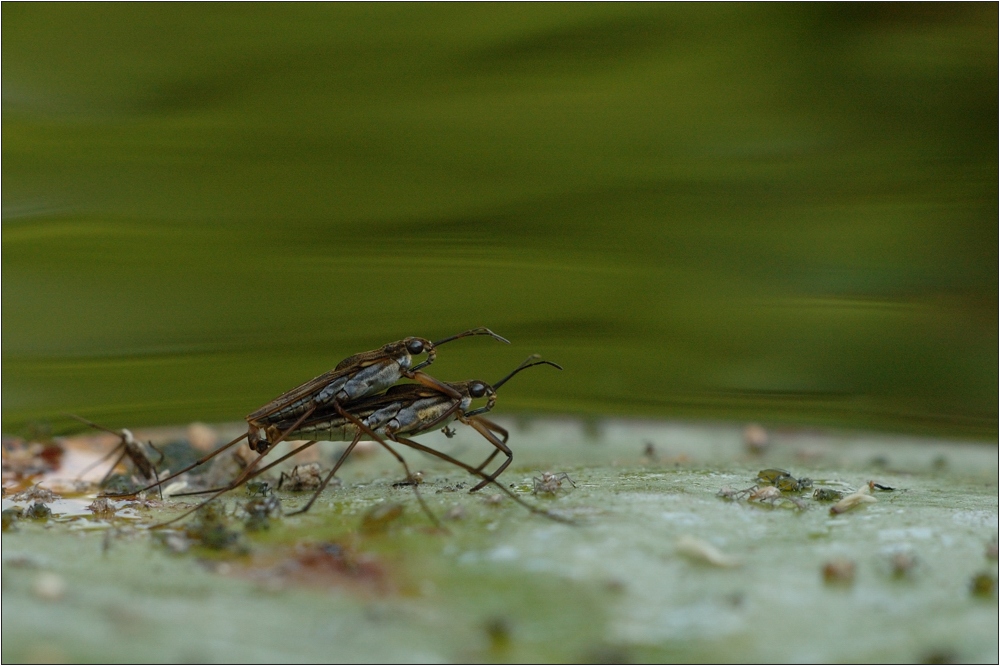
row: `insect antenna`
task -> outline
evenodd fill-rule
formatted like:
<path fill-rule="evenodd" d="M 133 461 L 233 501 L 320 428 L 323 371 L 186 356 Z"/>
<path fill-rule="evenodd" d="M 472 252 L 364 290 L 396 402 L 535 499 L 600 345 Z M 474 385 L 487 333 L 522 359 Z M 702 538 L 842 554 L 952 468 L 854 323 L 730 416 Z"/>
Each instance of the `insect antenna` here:
<path fill-rule="evenodd" d="M 546 364 L 556 368 L 556 369 L 563 370 L 562 366 L 550 361 L 542 360 L 540 355 L 534 354 L 530 356 L 516 368 L 506 376 L 493 385 L 494 390 L 498 389 L 505 383 L 515 375 L 521 371 L 534 366 Z"/>
<path fill-rule="evenodd" d="M 65 415 L 95 429 L 103 431 L 114 435 L 120 438 L 124 436 L 121 431 L 116 431 L 106 427 L 97 424 L 77 415 L 66 413 Z"/>
<path fill-rule="evenodd" d="M 509 340 L 506 339 L 493 332 L 489 329 L 484 327 L 479 327 L 458 334 L 432 343 L 435 347 L 460 338 L 479 335 L 487 335 L 503 343 L 510 344 Z"/>
<path fill-rule="evenodd" d="M 506 376 L 493 385 L 494 395 L 485 406 L 479 408 L 465 413 L 464 416 L 469 417 L 488 412 L 493 408 L 495 397 L 495 391 L 519 372 L 533 366 L 542 365 L 549 365 L 557 369 L 562 370 L 562 366 L 552 362 L 541 359 L 541 355 L 533 354 Z"/>
<path fill-rule="evenodd" d="M 125 439 L 122 432 L 113 430 L 102 426 L 76 415 L 66 413 L 65 415 L 93 428 L 114 435 L 120 439 L 120 443 L 109 452 L 94 462 L 88 465 L 82 470 L 78 474 L 76 478 L 80 479 L 91 470 L 106 461 L 118 452 L 120 448 L 125 447 Z M 116 461 L 109 471 L 109 474 L 123 459 L 125 454 L 123 453 Z M 107 480 L 108 475 L 98 484 L 101 485 Z"/>
<path fill-rule="evenodd" d="M 431 364 L 434 360 L 436 353 L 436 348 L 441 345 L 451 341 L 470 336 L 483 335 L 488 335 L 503 343 L 510 344 L 508 340 L 496 334 L 489 329 L 484 327 L 479 327 L 430 343 L 430 348 L 426 350 L 428 354 L 428 358 L 411 369 L 414 373 Z"/>

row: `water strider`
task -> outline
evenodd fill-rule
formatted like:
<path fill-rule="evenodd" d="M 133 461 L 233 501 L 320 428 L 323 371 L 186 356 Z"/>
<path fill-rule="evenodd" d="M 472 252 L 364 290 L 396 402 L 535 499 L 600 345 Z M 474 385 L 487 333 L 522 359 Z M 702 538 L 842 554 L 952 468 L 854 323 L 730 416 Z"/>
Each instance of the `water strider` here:
<path fill-rule="evenodd" d="M 518 373 L 533 366 L 548 365 L 561 370 L 561 366 L 532 355 L 506 376 L 492 386 L 481 380 L 471 380 L 446 384 L 459 396 L 455 397 L 420 385 L 402 385 L 393 387 L 384 394 L 355 404 L 353 410 L 367 426 L 381 437 L 430 454 L 463 468 L 483 480 L 469 491 L 474 492 L 493 482 L 512 462 L 513 453 L 506 444 L 509 434 L 504 428 L 480 415 L 495 407 L 497 389 Z M 469 425 L 496 448 L 485 461 L 475 468 L 408 438 L 441 428 L 454 420 Z M 364 434 L 353 422 L 339 415 L 325 411 L 304 422 L 288 435 L 312 441 L 296 450 L 300 450 L 318 441 L 352 441 L 313 498 L 298 514 L 308 509 Z M 508 458 L 489 476 L 482 471 L 500 451 Z M 470 410 L 473 400 L 486 398 L 486 405 Z M 510 496 L 523 503 L 500 484 L 495 484 Z M 403 458 L 386 445 L 401 462 Z"/>
<path fill-rule="evenodd" d="M 568 481 L 575 489 L 576 485 L 566 472 L 559 473 L 543 472 L 541 477 L 533 477 L 533 494 L 540 494 L 555 495 L 562 486 L 563 481 Z"/>
<path fill-rule="evenodd" d="M 561 369 L 558 365 L 532 355 L 506 376 L 493 385 L 480 380 L 447 383 L 458 398 L 423 385 L 414 384 L 394 386 L 383 394 L 350 404 L 350 419 L 328 408 L 297 425 L 281 423 L 276 425 L 290 438 L 310 440 L 253 474 L 253 478 L 320 441 L 350 441 L 349 445 L 304 508 L 286 515 L 304 514 L 310 508 L 363 437 L 367 436 L 380 442 L 404 467 L 409 480 L 412 476 L 402 456 L 391 447 L 386 440 L 418 450 L 453 464 L 482 479 L 471 493 L 492 482 L 506 495 L 529 510 L 559 520 L 564 519 L 526 503 L 504 486 L 496 482 L 496 478 L 511 462 L 513 455 L 507 444 L 508 432 L 480 415 L 494 408 L 497 390 L 512 377 L 523 370 L 538 365 L 548 365 Z M 455 420 L 467 424 L 486 438 L 496 449 L 481 465 L 474 467 L 441 452 L 409 439 L 440 428 Z M 508 459 L 490 475 L 482 471 L 498 452 L 504 452 Z M 487 404 L 477 409 L 469 409 L 474 399 L 486 398 Z M 232 486 L 207 492 L 224 492 L 238 486 L 239 478 Z M 429 513 L 417 489 L 417 484 L 412 485 L 425 511 Z"/>
<path fill-rule="evenodd" d="M 97 424 L 76 415 L 67 414 L 72 418 L 98 430 L 104 431 L 120 438 L 120 443 L 107 454 L 81 471 L 77 478 L 82 476 L 91 469 L 107 460 L 120 451 L 121 453 L 98 484 L 101 488 L 105 485 L 117 466 L 126 458 L 130 460 L 135 468 L 145 481 L 156 481 L 150 487 L 159 487 L 160 482 L 155 464 L 151 462 L 143 448 L 143 444 L 136 440 L 130 430 L 126 429 L 116 431 Z M 158 463 L 163 461 L 164 455 L 149 441 L 147 445 L 159 454 Z"/>
<path fill-rule="evenodd" d="M 434 342 L 418 337 L 408 337 L 385 345 L 377 349 L 349 356 L 343 360 L 333 369 L 281 395 L 247 416 L 248 428 L 247 432 L 184 468 L 140 490 L 148 490 L 174 478 L 204 463 L 246 438 L 251 449 L 261 455 L 244 471 L 242 478 L 248 476 L 259 461 L 273 446 L 287 437 L 288 430 L 298 426 L 320 407 L 327 407 L 351 420 L 352 416 L 341 408 L 353 401 L 382 392 L 404 377 L 454 396 L 454 390 L 420 371 L 435 360 L 437 346 L 467 336 L 486 335 L 509 345 L 509 341 L 481 326 Z M 428 354 L 423 361 L 414 365 L 413 356 Z M 288 424 L 284 431 L 274 426 L 283 421 Z"/>

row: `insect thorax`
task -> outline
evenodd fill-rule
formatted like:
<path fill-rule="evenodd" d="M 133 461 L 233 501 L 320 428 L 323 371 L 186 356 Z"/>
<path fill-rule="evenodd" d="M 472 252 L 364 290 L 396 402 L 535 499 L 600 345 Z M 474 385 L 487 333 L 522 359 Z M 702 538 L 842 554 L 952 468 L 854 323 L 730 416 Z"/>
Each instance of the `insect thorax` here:
<path fill-rule="evenodd" d="M 403 366 L 396 360 L 381 363 L 373 364 L 361 369 L 340 386 L 336 392 L 324 399 L 322 405 L 334 398 L 343 403 L 379 393 L 395 384 L 402 376 L 402 372 L 409 365 L 409 357 L 407 356 L 407 365 Z"/>

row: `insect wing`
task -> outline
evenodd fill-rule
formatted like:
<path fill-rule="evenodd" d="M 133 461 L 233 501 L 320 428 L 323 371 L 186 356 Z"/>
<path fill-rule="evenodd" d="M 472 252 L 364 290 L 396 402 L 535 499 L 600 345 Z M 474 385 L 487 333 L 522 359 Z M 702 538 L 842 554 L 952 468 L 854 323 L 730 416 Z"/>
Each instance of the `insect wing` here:
<path fill-rule="evenodd" d="M 366 367 L 372 363 L 392 356 L 395 348 L 401 344 L 397 342 L 388 344 L 381 348 L 352 355 L 341 361 L 334 369 L 334 371 L 349 370 L 353 372 L 358 369 Z"/>
<path fill-rule="evenodd" d="M 247 416 L 247 421 L 256 421 L 272 415 L 300 403 L 304 403 L 314 397 L 328 387 L 332 388 L 342 386 L 362 366 L 351 365 L 350 367 L 338 368 L 329 371 L 301 385 L 286 392 Z"/>
<path fill-rule="evenodd" d="M 328 427 L 341 427 L 349 422 L 334 406 L 326 405 L 319 408 L 296 428 L 296 432 L 290 432 L 289 435 L 303 434 Z M 360 420 L 365 421 L 374 413 L 400 403 L 402 398 L 395 398 L 383 394 L 358 400 L 348 404 L 344 409 Z M 298 420 L 295 416 L 278 422 L 273 427 L 279 431 L 284 431 L 295 425 Z M 408 387 L 417 385 L 405 385 Z"/>

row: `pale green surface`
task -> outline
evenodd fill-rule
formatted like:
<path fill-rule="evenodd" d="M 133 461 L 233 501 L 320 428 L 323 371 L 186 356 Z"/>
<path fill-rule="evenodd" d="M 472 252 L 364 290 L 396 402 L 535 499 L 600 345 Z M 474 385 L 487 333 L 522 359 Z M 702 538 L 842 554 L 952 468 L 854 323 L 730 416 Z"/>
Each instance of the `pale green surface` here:
<path fill-rule="evenodd" d="M 386 456 L 368 457 L 346 467 L 343 488 L 327 492 L 309 516 L 285 519 L 270 531 L 248 539 L 255 558 L 294 542 L 344 539 L 369 507 L 380 501 L 404 502 L 406 515 L 383 536 L 356 538 L 357 549 L 380 556 L 396 591 L 378 595 L 359 587 L 325 586 L 317 578 L 308 589 L 247 581 L 238 556 L 227 560 L 228 574 L 210 573 L 194 553 L 170 556 L 141 532 L 117 539 L 102 555 L 102 532 L 82 521 L 45 527 L 25 524 L 3 535 L 3 661 L 60 657 L 73 661 L 379 661 L 557 661 L 890 662 L 922 660 L 937 652 L 961 661 L 988 662 L 998 659 L 997 600 L 972 598 L 968 581 L 980 570 L 997 574 L 997 562 L 984 557 L 986 543 L 998 533 L 997 449 L 939 441 L 798 432 L 779 433 L 763 460 L 746 456 L 736 427 L 610 422 L 582 426 L 574 422 L 522 421 L 511 432 L 516 464 L 502 477 L 527 499 L 574 516 L 582 524 L 568 527 L 530 514 L 508 502 L 489 507 L 483 497 L 435 492 L 462 475 L 412 454 L 407 459 L 428 475 L 423 494 L 439 515 L 458 503 L 467 509 L 466 519 L 448 523 L 452 535 L 431 534 L 409 491 L 388 486 L 401 473 Z M 879 502 L 835 518 L 813 501 L 805 512 L 727 502 L 714 496 L 722 486 L 747 487 L 761 467 L 782 466 L 799 476 L 857 487 L 871 478 L 899 489 L 877 495 Z M 745 562 L 739 569 L 719 569 L 678 557 L 674 544 L 684 534 L 704 539 Z M 578 485 L 554 499 L 532 498 L 529 478 L 545 470 L 569 472 Z M 857 561 L 857 579 L 852 588 L 831 588 L 821 582 L 821 564 L 838 555 Z M 63 600 L 41 601 L 30 590 L 40 572 L 55 572 L 68 582 Z M 455 441 L 429 435 L 425 440 L 474 461 L 484 452 L 482 442 L 461 431 Z M 910 580 L 894 581 L 889 574 L 889 553 L 908 550 L 920 561 Z M 505 618 L 512 630 L 509 647 L 492 649 L 484 627 L 491 618 Z M 645 441 L 655 442 L 660 462 L 642 459 Z M 305 496 L 285 494 L 286 510 L 301 504 Z M 240 491 L 228 503 L 246 500 Z"/>

